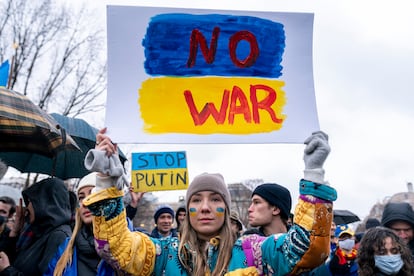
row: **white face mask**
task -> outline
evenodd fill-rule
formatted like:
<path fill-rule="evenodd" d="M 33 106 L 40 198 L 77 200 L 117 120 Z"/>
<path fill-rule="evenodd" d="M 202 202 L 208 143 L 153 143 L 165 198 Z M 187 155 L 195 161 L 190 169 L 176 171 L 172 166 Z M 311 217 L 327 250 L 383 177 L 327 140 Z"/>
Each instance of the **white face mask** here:
<path fill-rule="evenodd" d="M 344 250 L 348 251 L 352 250 L 355 245 L 355 240 L 351 239 L 347 239 L 345 240 L 341 240 L 337 243 L 339 243 L 339 247 Z"/>
<path fill-rule="evenodd" d="M 382 272 L 387 275 L 393 275 L 399 272 L 400 270 L 403 266 L 403 262 L 400 254 L 394 254 L 392 255 L 376 255 L 374 256 L 375 262 L 375 266 Z"/>

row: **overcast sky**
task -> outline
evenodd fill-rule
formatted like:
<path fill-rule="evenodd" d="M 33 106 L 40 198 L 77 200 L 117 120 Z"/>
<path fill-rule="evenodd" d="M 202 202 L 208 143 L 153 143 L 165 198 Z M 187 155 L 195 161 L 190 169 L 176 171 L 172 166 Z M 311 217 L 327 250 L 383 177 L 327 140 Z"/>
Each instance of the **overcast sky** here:
<path fill-rule="evenodd" d="M 414 76 L 414 20 L 408 1 L 316 1 L 270 1 L 266 0 L 244 1 L 188 1 L 104 1 L 98 5 L 98 13 L 105 13 L 104 4 L 134 5 L 241 10 L 307 12 L 315 12 L 314 31 L 314 78 L 316 98 L 321 129 L 329 134 L 332 151 L 325 165 L 327 179 L 338 191 L 339 197 L 334 206 L 338 209 L 348 209 L 356 213 L 362 218 L 368 215 L 372 205 L 395 193 L 407 191 L 406 183 L 414 180 L 414 148 L 413 144 L 414 110 L 413 82 Z M 301 177 L 304 166 L 302 158 L 304 145 L 268 144 L 264 145 L 140 145 L 133 148 L 120 145 L 124 151 L 187 151 L 188 164 L 190 179 L 202 172 L 221 172 L 228 183 L 240 182 L 249 179 L 262 179 L 267 182 L 276 182 L 285 186 L 291 191 L 294 198 L 298 196 L 298 182 Z M 164 192 L 159 194 L 164 199 L 176 200 L 176 193 Z"/>
<path fill-rule="evenodd" d="M 372 205 L 395 193 L 407 191 L 406 183 L 414 180 L 414 148 L 413 144 L 414 110 L 413 82 L 414 78 L 414 23 L 410 1 L 328 1 L 282 1 L 272 0 L 236 1 L 214 0 L 159 1 L 155 0 L 113 1 L 96 1 L 96 15 L 105 18 L 105 4 L 135 5 L 239 10 L 309 12 L 315 13 L 314 26 L 314 48 L 313 52 L 315 92 L 321 129 L 329 134 L 332 151 L 325 165 L 327 180 L 337 189 L 339 197 L 333 208 L 348 209 L 359 215 L 361 219 L 368 215 Z M 203 172 L 221 172 L 228 183 L 241 182 L 248 179 L 262 179 L 266 182 L 274 182 L 287 186 L 295 200 L 298 195 L 298 182 L 303 174 L 303 145 L 267 144 L 263 145 L 140 145 L 133 147 L 121 145 L 121 149 L 127 153 L 134 151 L 186 151 L 190 179 Z M 161 200 L 177 200 L 180 193 L 164 192 L 158 194 Z"/>

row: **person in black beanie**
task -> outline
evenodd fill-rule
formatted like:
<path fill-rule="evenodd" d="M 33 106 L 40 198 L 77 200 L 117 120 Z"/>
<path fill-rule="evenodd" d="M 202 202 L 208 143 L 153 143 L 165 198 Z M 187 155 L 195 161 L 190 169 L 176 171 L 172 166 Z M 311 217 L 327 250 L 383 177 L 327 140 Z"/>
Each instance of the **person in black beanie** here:
<path fill-rule="evenodd" d="M 290 192 L 284 187 L 278 184 L 272 183 L 265 183 L 267 184 L 262 184 L 256 187 L 252 194 L 252 202 L 248 210 L 249 214 L 249 224 L 253 227 L 259 227 L 259 234 L 263 236 L 268 236 L 272 234 L 283 233 L 287 232 L 288 228 L 288 224 L 287 224 L 290 213 L 292 202 Z"/>
<path fill-rule="evenodd" d="M 367 220 L 365 224 L 365 229 L 368 230 L 368 229 L 376 227 L 381 225 L 380 221 L 378 219 L 374 218 L 371 218 L 367 219 Z"/>
<path fill-rule="evenodd" d="M 156 227 L 151 232 L 150 236 L 154 238 L 173 237 L 178 237 L 177 230 L 172 227 L 173 226 L 174 218 L 174 212 L 172 208 L 168 205 L 161 205 L 157 207 L 157 208 L 154 215 L 154 222 L 156 223 Z"/>

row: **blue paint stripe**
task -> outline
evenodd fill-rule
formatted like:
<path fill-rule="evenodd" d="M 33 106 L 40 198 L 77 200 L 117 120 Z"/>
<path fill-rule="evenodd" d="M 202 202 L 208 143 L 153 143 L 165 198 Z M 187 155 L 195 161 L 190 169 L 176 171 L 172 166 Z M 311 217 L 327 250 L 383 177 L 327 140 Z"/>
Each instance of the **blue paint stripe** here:
<path fill-rule="evenodd" d="M 166 75 L 171 76 L 203 76 L 207 75 L 226 76 L 251 76 L 276 78 L 282 75 L 282 68 L 281 64 L 285 46 L 285 34 L 283 24 L 251 16 L 238 16 L 213 14 L 207 15 L 175 14 L 160 14 L 151 18 L 147 31 L 142 43 L 145 49 L 145 62 L 144 66 L 147 74 L 154 76 Z M 247 31 L 253 34 L 256 38 L 259 50 L 259 54 L 254 64 L 248 67 L 242 68 L 236 66 L 230 57 L 229 50 L 229 40 L 238 31 Z M 187 63 L 190 52 L 190 40 L 193 29 L 199 30 L 205 38 L 209 48 L 214 27 L 220 27 L 217 43 L 216 55 L 213 63 L 208 64 L 204 58 L 199 43 L 194 67 L 188 67 Z M 236 48 L 236 56 L 238 60 L 244 60 L 250 53 L 250 44 L 245 40 L 240 40 Z"/>
<path fill-rule="evenodd" d="M 132 159 L 132 170 L 141 170 L 162 169 L 185 168 L 187 168 L 186 155 L 185 150 L 180 152 L 157 152 L 135 153 L 131 153 Z"/>

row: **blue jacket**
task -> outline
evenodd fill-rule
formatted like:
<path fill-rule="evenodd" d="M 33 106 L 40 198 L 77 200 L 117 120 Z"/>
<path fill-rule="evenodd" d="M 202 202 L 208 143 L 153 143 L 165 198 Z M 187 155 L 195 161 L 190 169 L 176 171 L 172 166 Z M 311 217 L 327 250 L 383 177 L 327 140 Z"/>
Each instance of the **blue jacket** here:
<path fill-rule="evenodd" d="M 53 273 L 58 261 L 63 254 L 70 240 L 69 236 L 59 247 L 55 254 L 53 258 L 48 265 L 47 271 L 44 274 L 44 276 L 53 276 Z M 66 266 L 62 276 L 78 276 L 78 250 L 75 245 L 74 248 L 72 258 L 72 262 Z M 111 276 L 116 274 L 110 265 L 103 261 L 100 261 L 97 269 L 99 269 L 95 275 L 100 276 Z M 127 219 L 128 229 L 135 231 L 133 225 L 132 221 L 128 218 Z M 84 275 L 79 275 L 80 276 Z"/>
<path fill-rule="evenodd" d="M 54 270 L 58 261 L 62 255 L 68 244 L 71 237 L 68 237 L 62 245 L 58 249 L 55 255 L 49 264 L 47 271 L 42 275 L 47 276 L 53 276 Z M 76 247 L 74 247 L 71 264 L 68 264 L 62 274 L 62 276 L 83 276 L 78 274 L 78 269 L 77 252 Z M 97 276 L 115 276 L 114 270 L 105 262 L 101 261 L 98 268 Z"/>

